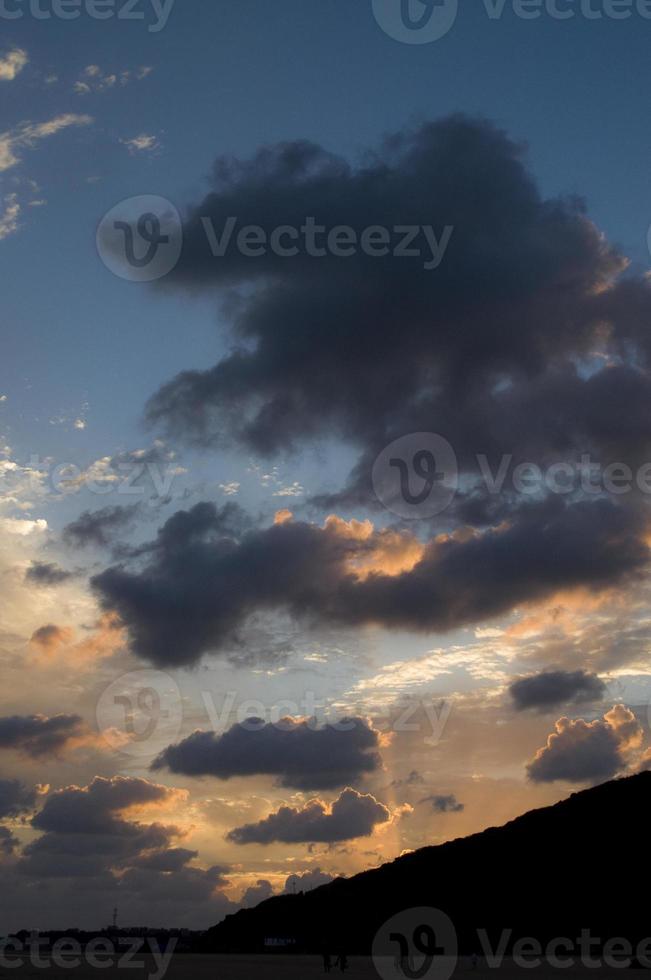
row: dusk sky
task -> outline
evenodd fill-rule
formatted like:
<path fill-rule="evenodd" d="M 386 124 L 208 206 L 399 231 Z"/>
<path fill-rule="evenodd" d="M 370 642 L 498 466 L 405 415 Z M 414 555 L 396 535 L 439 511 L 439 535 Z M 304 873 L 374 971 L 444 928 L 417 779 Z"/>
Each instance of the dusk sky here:
<path fill-rule="evenodd" d="M 649 767 L 651 472 L 651 129 L 647 124 L 651 4 L 642 0 L 458 0 L 326 0 L 209 0 L 105 0 L 0 0 L 0 233 L 3 345 L 0 379 L 0 930 L 105 926 L 117 905 L 122 925 L 208 927 L 243 905 L 377 866 L 409 850 L 470 834 L 594 784 Z"/>

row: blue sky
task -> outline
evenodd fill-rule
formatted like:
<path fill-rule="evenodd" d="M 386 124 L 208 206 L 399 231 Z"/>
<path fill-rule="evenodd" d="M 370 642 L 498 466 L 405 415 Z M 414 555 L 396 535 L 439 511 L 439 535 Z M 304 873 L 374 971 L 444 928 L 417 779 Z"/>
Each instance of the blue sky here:
<path fill-rule="evenodd" d="M 222 154 L 248 155 L 260 144 L 301 136 L 352 157 L 406 121 L 432 118 L 457 110 L 485 115 L 530 145 L 530 163 L 545 193 L 584 195 L 592 218 L 634 259 L 645 264 L 651 139 L 645 125 L 648 23 L 634 16 L 629 21 L 522 21 L 507 11 L 500 21 L 489 22 L 481 4 L 464 4 L 452 33 L 432 45 L 407 46 L 383 35 L 366 4 L 284 2 L 270 14 L 256 3 L 204 5 L 176 2 L 165 30 L 151 35 L 143 22 L 35 21 L 30 18 L 4 24 L 5 45 L 24 46 L 31 61 L 15 84 L 3 86 L 3 119 L 8 129 L 25 119 L 40 120 L 65 112 L 90 113 L 96 121 L 89 127 L 64 134 L 24 157 L 20 172 L 38 182 L 49 205 L 26 216 L 20 233 L 4 245 L 6 315 L 17 325 L 11 340 L 7 377 L 14 405 L 19 405 L 26 377 L 38 388 L 45 415 L 89 402 L 95 438 L 124 441 L 138 424 L 143 399 L 180 364 L 199 365 L 218 348 L 213 309 L 183 305 L 184 331 L 177 330 L 180 307 L 108 278 L 91 245 L 101 215 L 118 200 L 144 191 L 164 194 L 181 207 L 198 196 L 215 157 Z M 79 97 L 71 89 L 88 64 L 98 64 L 107 73 L 151 65 L 152 75 L 128 88 Z M 131 156 L 118 140 L 150 132 L 161 142 L 161 151 Z M 39 441 L 39 427 L 20 422 L 19 441 Z M 59 82 L 47 86 L 43 77 L 57 73 Z"/>

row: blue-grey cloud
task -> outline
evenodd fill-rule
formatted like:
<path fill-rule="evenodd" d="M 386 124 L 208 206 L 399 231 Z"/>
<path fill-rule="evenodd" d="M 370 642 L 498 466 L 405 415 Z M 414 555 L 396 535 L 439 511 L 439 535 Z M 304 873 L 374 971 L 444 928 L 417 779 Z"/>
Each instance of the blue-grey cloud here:
<path fill-rule="evenodd" d="M 343 718 L 337 725 L 317 726 L 315 719 L 298 722 L 288 718 L 274 724 L 254 719 L 233 726 L 222 735 L 197 731 L 179 743 L 168 747 L 154 761 L 151 768 L 155 771 L 165 768 L 174 773 L 197 777 L 210 776 L 225 780 L 238 776 L 268 775 L 276 777 L 281 786 L 302 789 L 322 789 L 339 787 L 358 782 L 362 777 L 378 770 L 381 766 L 378 734 L 363 718 Z"/>

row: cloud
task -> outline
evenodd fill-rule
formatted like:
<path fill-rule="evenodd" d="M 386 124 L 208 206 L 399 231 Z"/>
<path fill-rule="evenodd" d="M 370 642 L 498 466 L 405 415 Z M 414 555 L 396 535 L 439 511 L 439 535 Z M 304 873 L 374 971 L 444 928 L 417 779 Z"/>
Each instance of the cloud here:
<path fill-rule="evenodd" d="M 4 198 L 4 210 L 0 215 L 0 241 L 19 231 L 19 220 L 21 212 L 21 206 L 15 193 L 11 193 Z"/>
<path fill-rule="evenodd" d="M 423 803 L 430 803 L 433 810 L 438 813 L 455 813 L 462 812 L 465 808 L 464 804 L 459 803 L 454 795 L 429 795 L 418 802 Z"/>
<path fill-rule="evenodd" d="M 607 687 L 599 677 L 581 670 L 573 671 L 553 670 L 516 680 L 508 687 L 517 711 L 532 708 L 543 711 L 565 704 L 576 704 L 601 700 Z"/>
<path fill-rule="evenodd" d="M 140 504 L 133 504 L 124 506 L 109 506 L 93 512 L 86 511 L 64 528 L 62 537 L 65 543 L 74 547 L 83 548 L 90 546 L 103 547 L 109 547 L 120 533 L 130 528 L 136 520 L 140 510 Z"/>
<path fill-rule="evenodd" d="M 283 611 L 302 621 L 357 626 L 376 624 L 392 629 L 442 632 L 502 614 L 523 603 L 545 599 L 559 591 L 583 586 L 596 591 L 638 579 L 648 565 L 647 518 L 642 510 L 621 507 L 611 500 L 600 499 L 569 502 L 560 497 L 520 506 L 509 521 L 483 531 L 469 530 L 434 537 L 425 544 L 407 531 L 397 536 L 391 531 L 375 531 L 372 524 L 329 518 L 324 526 L 289 520 L 263 529 L 248 529 L 242 511 L 233 503 L 220 510 L 206 502 L 170 517 L 149 547 L 150 563 L 133 569 L 117 564 L 90 580 L 104 609 L 118 614 L 129 632 L 134 653 L 161 667 L 196 663 L 203 653 L 223 650 L 237 642 L 238 633 L 253 614 Z"/>
<path fill-rule="evenodd" d="M 426 782 L 421 773 L 416 770 L 412 770 L 406 778 L 393 780 L 390 784 L 391 788 L 404 788 L 422 785 Z"/>
<path fill-rule="evenodd" d="M 142 66 L 135 70 L 126 69 L 119 72 L 105 72 L 97 65 L 93 64 L 85 67 L 80 77 L 74 82 L 73 91 L 79 95 L 88 95 L 92 93 L 100 93 L 120 87 L 125 87 L 132 81 L 138 81 L 147 77 L 154 69 L 148 66 Z"/>
<path fill-rule="evenodd" d="M 38 647 L 47 652 L 52 652 L 56 650 L 60 647 L 71 642 L 73 638 L 73 631 L 67 627 L 60 627 L 55 624 L 47 624 L 35 630 L 30 639 L 30 643 Z"/>
<path fill-rule="evenodd" d="M 27 53 L 22 49 L 16 48 L 5 54 L 0 56 L 0 81 L 13 81 L 27 64 L 29 60 Z"/>
<path fill-rule="evenodd" d="M 92 116 L 68 113 L 56 116 L 42 123 L 25 123 L 14 129 L 0 134 L 0 173 L 5 172 L 14 167 L 20 162 L 20 150 L 33 148 L 38 142 L 72 126 L 83 126 L 90 125 L 93 121 Z"/>
<path fill-rule="evenodd" d="M 348 787 L 330 806 L 319 799 L 310 800 L 301 808 L 283 806 L 276 812 L 257 823 L 236 828 L 228 833 L 227 839 L 236 844 L 269 844 L 273 842 L 292 843 L 331 843 L 371 836 L 376 825 L 390 822 L 391 816 L 389 809 L 370 795 L 363 795 Z"/>
<path fill-rule="evenodd" d="M 78 715 L 59 714 L 50 718 L 43 715 L 15 716 L 0 717 L 0 749 L 10 749 L 19 751 L 36 759 L 49 756 L 55 756 L 72 740 L 80 736 L 86 727 Z"/>
<path fill-rule="evenodd" d="M 71 786 L 50 793 L 42 808 L 32 819 L 32 827 L 43 833 L 26 846 L 20 868 L 23 874 L 39 877 L 90 877 L 111 870 L 134 866 L 145 857 L 153 859 L 153 855 L 167 850 L 174 839 L 182 835 L 180 828 L 157 823 L 145 824 L 130 818 L 147 809 L 168 807 L 182 803 L 185 797 L 180 791 L 159 785 L 140 778 L 115 776 L 111 778 L 96 777 L 87 787 Z"/>
<path fill-rule="evenodd" d="M 9 828 L 0 825 L 0 854 L 4 854 L 6 856 L 11 855 L 15 852 L 19 845 L 19 841 Z"/>
<path fill-rule="evenodd" d="M 167 768 L 172 772 L 192 776 L 212 776 L 226 780 L 236 776 L 270 775 L 277 777 L 280 786 L 307 790 L 335 788 L 359 781 L 362 777 L 381 768 L 378 734 L 363 718 L 345 718 L 335 726 L 316 727 L 316 720 L 297 721 L 287 718 L 275 724 L 253 719 L 233 726 L 222 735 L 198 731 L 179 743 L 168 747 L 153 761 L 152 770 Z"/>
<path fill-rule="evenodd" d="M 198 857 L 198 852 L 187 848 L 177 847 L 172 847 L 162 850 L 150 851 L 138 857 L 134 862 L 134 866 L 144 869 L 168 873 L 180 870 L 191 861 Z"/>
<path fill-rule="evenodd" d="M 25 581 L 34 584 L 41 586 L 57 586 L 75 577 L 75 573 L 67 571 L 55 563 L 33 560 L 30 565 L 25 574 Z"/>
<path fill-rule="evenodd" d="M 15 818 L 32 810 L 36 803 L 36 792 L 27 788 L 18 780 L 0 779 L 0 819 Z"/>
<path fill-rule="evenodd" d="M 147 152 L 151 153 L 161 148 L 161 144 L 158 138 L 152 134 L 142 133 L 139 135 L 129 139 L 120 139 L 120 143 L 127 147 L 131 155 L 135 155 Z"/>
<path fill-rule="evenodd" d="M 191 210 L 184 226 L 184 247 L 180 262 L 161 288 L 228 294 L 233 287 L 243 287 L 243 298 L 230 315 L 229 353 L 216 365 L 180 373 L 155 394 L 148 406 L 148 419 L 188 441 L 210 446 L 233 442 L 267 455 L 330 435 L 348 442 L 361 454 L 343 494 L 334 494 L 334 501 L 373 505 L 370 470 L 377 454 L 399 435 L 436 430 L 453 443 L 462 473 L 477 475 L 477 453 L 543 463 L 591 452 L 598 459 L 648 460 L 651 343 L 644 327 L 651 312 L 651 282 L 624 272 L 628 264 L 588 218 L 578 199 L 544 199 L 528 169 L 522 147 L 486 121 L 457 115 L 393 134 L 354 165 L 305 140 L 262 147 L 249 161 L 222 157 L 214 163 L 211 192 Z M 440 267 L 427 271 L 418 259 L 356 255 L 310 254 L 303 248 L 289 260 L 271 249 L 254 260 L 234 246 L 216 261 L 207 243 L 206 222 L 220 235 L 229 214 L 269 232 L 281 226 L 302 227 L 308 215 L 325 228 L 412 225 L 454 226 L 454 234 Z"/>
<path fill-rule="evenodd" d="M 50 794 L 40 812 L 33 818 L 32 823 L 36 829 L 64 834 L 91 833 L 121 833 L 124 829 L 122 815 L 147 807 L 168 805 L 182 801 L 186 797 L 181 791 L 137 777 L 116 776 L 111 778 L 97 777 L 86 787 L 70 786 Z"/>
<path fill-rule="evenodd" d="M 269 898 L 273 896 L 273 889 L 271 883 L 264 879 L 259 879 L 255 885 L 248 888 L 244 893 L 241 900 L 243 907 L 247 908 L 251 908 L 256 906 Z"/>
<path fill-rule="evenodd" d="M 620 704 L 615 706 L 600 719 L 589 722 L 579 719 L 560 718 L 556 723 L 555 732 L 549 735 L 546 745 L 537 752 L 534 759 L 527 767 L 529 778 L 535 782 L 553 782 L 559 780 L 571 782 L 595 782 L 610 779 L 628 765 L 628 752 L 640 745 L 642 737 L 642 729 L 632 711 Z"/>
<path fill-rule="evenodd" d="M 289 875 L 285 883 L 284 892 L 286 894 L 310 891 L 334 880 L 333 876 L 317 867 L 302 873 Z"/>

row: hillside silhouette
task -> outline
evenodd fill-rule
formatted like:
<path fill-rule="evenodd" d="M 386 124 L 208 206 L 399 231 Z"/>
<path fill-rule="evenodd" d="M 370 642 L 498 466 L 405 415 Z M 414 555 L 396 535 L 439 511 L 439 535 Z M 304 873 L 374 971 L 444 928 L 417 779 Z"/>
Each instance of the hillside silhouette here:
<path fill-rule="evenodd" d="M 503 929 L 513 929 L 513 939 L 531 935 L 543 942 L 562 935 L 576 939 L 584 928 L 605 939 L 619 935 L 635 942 L 651 935 L 651 911 L 648 893 L 649 826 L 651 813 L 651 772 L 644 772 L 581 791 L 552 806 L 531 811 L 498 828 L 414 851 L 382 866 L 347 879 L 338 879 L 311 892 L 274 897 L 251 909 L 239 911 L 208 931 L 204 940 L 206 949 L 216 952 L 259 952 L 268 937 L 293 938 L 296 950 L 317 951 L 326 943 L 340 944 L 356 954 L 369 954 L 375 933 L 390 916 L 409 907 L 428 906 L 443 910 L 452 920 L 457 931 L 460 951 L 473 952 L 477 949 L 477 929 L 486 929 L 496 945 Z"/>

